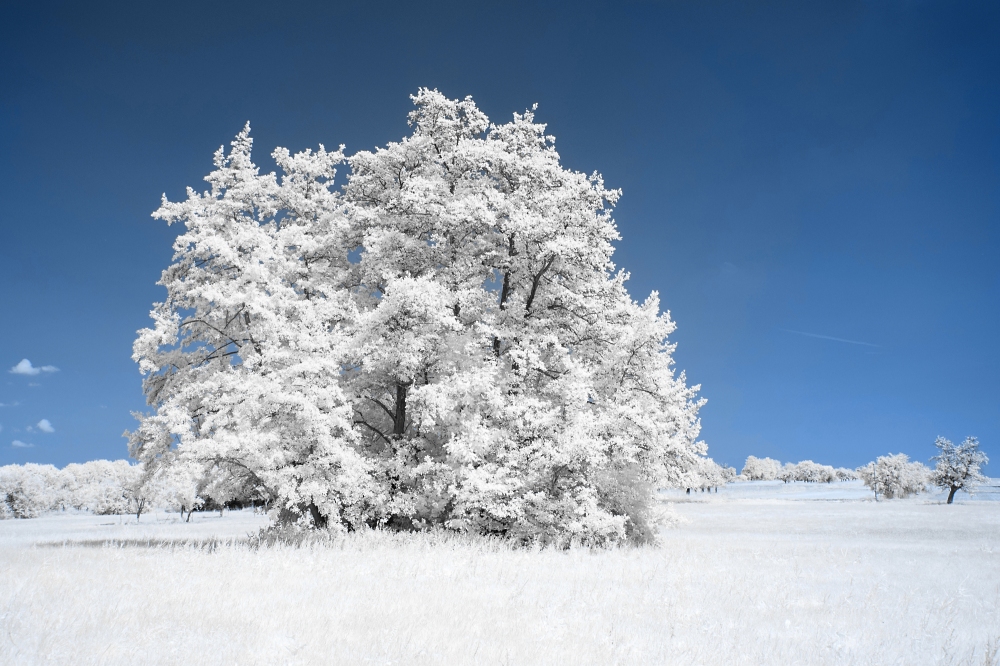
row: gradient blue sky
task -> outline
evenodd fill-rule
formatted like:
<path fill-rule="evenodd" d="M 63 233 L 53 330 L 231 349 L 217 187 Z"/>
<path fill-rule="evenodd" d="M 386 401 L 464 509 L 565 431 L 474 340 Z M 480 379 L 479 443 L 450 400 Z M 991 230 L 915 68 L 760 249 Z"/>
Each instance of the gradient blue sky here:
<path fill-rule="evenodd" d="M 277 144 L 294 150 L 345 143 L 351 152 L 405 136 L 409 94 L 426 85 L 456 98 L 470 94 L 491 117 L 501 121 L 537 102 L 568 168 L 602 172 L 610 186 L 625 190 L 616 217 L 623 236 L 615 259 L 631 273 L 634 298 L 658 289 L 677 322 L 677 363 L 710 401 L 703 411 L 703 435 L 715 459 L 739 467 L 748 454 L 854 467 L 889 451 L 929 459 L 937 434 L 956 440 L 972 433 L 1000 464 L 1000 4 L 943 2 L 717 3 L 693 2 L 534 3 L 272 3 L 22 3 L 2 2 L 0 15 L 0 464 L 29 461 L 58 463 L 126 456 L 122 431 L 134 424 L 130 411 L 145 409 L 130 344 L 163 291 L 154 284 L 169 261 L 174 230 L 149 217 L 162 192 L 179 199 L 188 184 L 201 189 L 213 151 L 251 120 L 261 167 L 274 168 L 266 156 Z M 50 370 L 31 374 L 7 372 L 23 359 Z"/>

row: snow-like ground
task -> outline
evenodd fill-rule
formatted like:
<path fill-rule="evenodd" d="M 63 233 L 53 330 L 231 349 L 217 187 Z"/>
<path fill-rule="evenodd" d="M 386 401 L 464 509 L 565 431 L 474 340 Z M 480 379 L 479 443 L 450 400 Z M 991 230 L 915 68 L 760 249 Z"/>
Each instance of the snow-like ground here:
<path fill-rule="evenodd" d="M 488 541 L 423 535 L 361 534 L 324 547 L 251 549 L 238 541 L 267 522 L 251 512 L 194 515 L 191 523 L 181 523 L 175 514 L 144 515 L 141 519 L 59 513 L 32 520 L 0 520 L 0 664 L 13 664 L 799 664 L 999 664 L 1000 637 L 1000 487 L 944 506 L 940 494 L 875 503 L 861 484 L 740 483 L 713 493 L 665 492 L 679 523 L 664 533 L 662 547 L 603 551 L 515 551 Z"/>

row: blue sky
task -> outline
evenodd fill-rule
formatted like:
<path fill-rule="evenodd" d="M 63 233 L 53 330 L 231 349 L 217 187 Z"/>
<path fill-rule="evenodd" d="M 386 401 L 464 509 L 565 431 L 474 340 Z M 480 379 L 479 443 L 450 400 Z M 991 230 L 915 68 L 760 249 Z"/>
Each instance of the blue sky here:
<path fill-rule="evenodd" d="M 715 459 L 739 467 L 749 454 L 854 467 L 889 451 L 927 460 L 935 437 L 979 436 L 986 451 L 1000 462 L 1000 8 L 996 3 L 898 2 L 856 3 L 821 3 L 430 3 L 231 3 L 2 3 L 0 16 L 0 462 L 67 462 L 124 457 L 131 411 L 145 409 L 130 343 L 163 291 L 154 284 L 169 261 L 174 230 L 149 217 L 163 192 L 178 200 L 188 184 L 200 188 L 213 151 L 251 120 L 259 165 L 270 171 L 269 153 L 277 144 L 297 151 L 321 143 L 365 150 L 405 135 L 410 94 L 427 85 L 456 98 L 470 94 L 493 119 L 502 121 L 536 102 L 568 168 L 602 172 L 609 186 L 625 190 L 616 217 L 623 236 L 615 259 L 632 274 L 631 293 L 639 300 L 656 288 L 678 324 L 676 361 L 709 401 L 702 413 L 704 437 Z"/>

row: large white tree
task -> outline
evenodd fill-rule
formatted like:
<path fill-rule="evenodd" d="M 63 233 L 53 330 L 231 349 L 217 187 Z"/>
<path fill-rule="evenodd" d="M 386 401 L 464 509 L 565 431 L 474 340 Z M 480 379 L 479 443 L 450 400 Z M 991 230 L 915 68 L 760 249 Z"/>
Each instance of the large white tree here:
<path fill-rule="evenodd" d="M 470 99 L 451 101 L 436 91 L 420 90 L 410 117 L 413 134 L 381 149 L 348 157 L 351 173 L 342 194 L 331 187 L 342 153 L 273 153 L 285 176 L 259 175 L 251 161 L 248 131 L 238 137 L 229 154 L 218 152 L 210 190 L 179 204 L 165 202 L 157 216 L 188 226 L 175 245 L 175 263 L 163 275 L 169 298 L 154 310 L 155 327 L 141 332 L 135 349 L 154 411 L 132 436 L 134 454 L 145 459 L 193 459 L 222 466 L 253 481 L 287 513 L 313 524 L 385 524 L 406 528 L 436 524 L 523 539 L 576 540 L 591 543 L 647 538 L 654 488 L 678 483 L 700 464 L 696 390 L 673 372 L 668 335 L 675 327 L 654 294 L 639 304 L 625 290 L 626 275 L 610 260 L 618 234 L 610 213 L 620 192 L 606 189 L 600 177 L 565 170 L 544 127 L 528 111 L 503 125 L 492 124 Z"/>
<path fill-rule="evenodd" d="M 931 483 L 949 490 L 947 503 L 952 504 L 957 490 L 970 491 L 987 479 L 980 471 L 982 466 L 988 463 L 988 458 L 985 453 L 979 450 L 979 440 L 974 437 L 967 437 L 959 446 L 944 437 L 937 437 L 935 445 L 939 450 L 939 455 L 933 458 L 937 465 L 931 475 Z"/>

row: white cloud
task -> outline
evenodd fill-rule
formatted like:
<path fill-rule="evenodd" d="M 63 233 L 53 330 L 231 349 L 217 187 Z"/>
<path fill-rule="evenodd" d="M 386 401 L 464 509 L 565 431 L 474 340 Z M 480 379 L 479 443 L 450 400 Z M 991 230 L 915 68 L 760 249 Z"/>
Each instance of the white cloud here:
<path fill-rule="evenodd" d="M 37 428 L 43 432 L 48 433 L 52 433 L 56 431 L 48 419 L 41 419 L 36 425 Z"/>
<path fill-rule="evenodd" d="M 0 403 L 0 408 L 5 407 L 15 407 L 19 405 L 20 403 L 16 401 L 12 403 Z"/>
<path fill-rule="evenodd" d="M 34 367 L 30 361 L 25 358 L 20 361 L 19 363 L 9 370 L 10 373 L 31 376 L 35 376 L 43 372 L 48 373 L 57 372 L 59 368 L 49 365 L 38 367 Z"/>
<path fill-rule="evenodd" d="M 30 443 L 26 443 L 22 441 L 14 439 L 12 442 L 11 446 L 15 448 L 30 448 L 34 446 L 34 445 Z"/>

